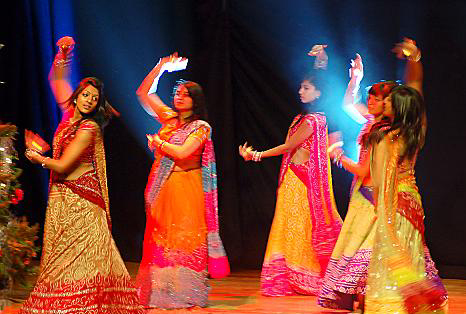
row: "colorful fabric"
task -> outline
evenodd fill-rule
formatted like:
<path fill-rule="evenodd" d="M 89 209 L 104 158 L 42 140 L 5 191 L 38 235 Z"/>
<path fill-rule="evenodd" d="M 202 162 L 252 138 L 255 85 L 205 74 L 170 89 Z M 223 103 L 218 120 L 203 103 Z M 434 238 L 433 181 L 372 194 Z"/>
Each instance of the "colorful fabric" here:
<path fill-rule="evenodd" d="M 375 210 L 373 202 L 373 192 L 371 188 L 362 185 L 363 179 L 355 176 L 351 188 L 351 197 L 347 213 L 340 233 L 334 249 L 323 281 L 322 288 L 319 294 L 318 305 L 328 308 L 341 309 L 348 309 L 352 310 L 352 301 L 356 294 L 364 294 L 367 277 L 367 271 L 371 255 L 374 236 L 375 232 L 374 224 L 376 220 Z M 374 123 L 373 117 L 369 115 L 365 117 L 369 120 L 362 128 L 358 137 L 358 141 L 360 149 L 358 162 L 365 160 L 369 152 L 364 143 Z"/>
<path fill-rule="evenodd" d="M 284 155 L 280 172 L 279 184 L 275 214 L 264 260 L 261 277 L 261 294 L 269 296 L 276 296 L 300 294 L 317 294 L 334 245 L 341 227 L 341 221 L 334 201 L 329 159 L 327 152 L 327 128 L 325 116 L 317 113 L 307 115 L 298 123 L 291 128 L 288 136 L 292 136 L 303 123 L 307 123 L 313 130 L 312 135 L 302 143 L 295 150 Z M 297 149 L 307 149 L 310 153 L 310 159 L 302 164 L 292 164 L 292 157 Z M 299 115 L 294 121 L 299 120 Z"/>
<path fill-rule="evenodd" d="M 219 235 L 218 216 L 216 167 L 210 127 L 205 121 L 196 120 L 177 129 L 167 125 L 172 130 L 171 135 L 163 127 L 161 131 L 169 143 L 180 145 L 191 135 L 200 139 L 203 147 L 202 152 L 201 169 L 179 172 L 173 172 L 175 161 L 168 156 L 156 153 L 160 158 L 153 165 L 145 193 L 147 221 L 143 256 L 137 278 L 136 283 L 141 301 L 146 307 L 171 308 L 181 308 L 195 306 L 206 306 L 209 287 L 207 283 L 207 268 L 214 277 L 223 277 L 229 274 L 228 261 Z"/>
<path fill-rule="evenodd" d="M 87 173 L 75 180 L 65 180 L 59 175 L 52 172 L 44 232 L 43 250 L 41 259 L 40 272 L 35 287 L 21 308 L 20 313 L 72 313 L 143 313 L 143 308 L 139 303 L 136 290 L 127 271 L 112 237 L 109 224 L 108 199 L 106 192 L 105 164 L 103 157 L 103 143 L 99 128 L 94 124 L 95 136 L 91 148 L 86 150 L 94 152 L 92 159 L 95 170 Z M 64 150 L 63 142 L 68 136 L 72 137 L 80 128 L 80 123 L 70 124 L 66 119 L 59 127 L 54 140 L 54 157 L 59 158 Z M 90 192 L 86 195 L 86 183 Z M 94 123 L 85 120 L 86 125 Z M 77 194 L 76 185 L 80 190 Z M 103 171 L 97 167 L 104 167 Z"/>
<path fill-rule="evenodd" d="M 341 232 L 336 244 L 329 263 L 318 299 L 318 304 L 324 307 L 338 309 L 346 309 L 346 300 L 343 294 L 355 296 L 357 294 L 364 294 L 366 288 L 367 272 L 369 263 L 372 253 L 372 248 L 375 232 L 374 224 L 376 220 L 376 216 L 374 210 L 374 205 L 365 197 L 360 192 L 359 188 L 362 180 L 358 180 L 351 198 L 347 214 L 345 218 Z"/>
<path fill-rule="evenodd" d="M 432 276 L 427 273 L 432 264 L 426 257 L 423 230 L 423 225 L 418 222 L 422 206 L 415 182 L 414 173 L 415 160 L 405 160 L 400 163 L 400 157 L 403 147 L 403 142 L 394 133 L 390 133 L 383 140 L 376 151 L 379 156 L 372 155 L 371 172 L 381 174 L 376 212 L 378 217 L 372 257 L 369 268 L 365 306 L 365 313 L 446 313 L 448 305 L 448 299 L 446 290 L 436 274 Z M 398 201 L 409 196 L 410 202 Z"/>

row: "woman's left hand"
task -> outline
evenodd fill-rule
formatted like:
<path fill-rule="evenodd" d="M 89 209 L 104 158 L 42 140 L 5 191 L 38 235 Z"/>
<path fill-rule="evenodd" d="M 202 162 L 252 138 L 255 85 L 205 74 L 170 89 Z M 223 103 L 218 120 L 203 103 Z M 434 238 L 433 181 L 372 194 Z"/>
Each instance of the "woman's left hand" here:
<path fill-rule="evenodd" d="M 243 158 L 246 161 L 250 161 L 252 158 L 253 154 L 253 150 L 252 146 L 247 147 L 247 142 L 243 143 L 245 144 L 239 146 L 239 153 Z"/>
<path fill-rule="evenodd" d="M 158 134 L 151 135 L 147 134 L 146 136 L 148 139 L 148 146 L 151 151 L 152 151 L 161 144 L 162 141 L 158 135 Z"/>

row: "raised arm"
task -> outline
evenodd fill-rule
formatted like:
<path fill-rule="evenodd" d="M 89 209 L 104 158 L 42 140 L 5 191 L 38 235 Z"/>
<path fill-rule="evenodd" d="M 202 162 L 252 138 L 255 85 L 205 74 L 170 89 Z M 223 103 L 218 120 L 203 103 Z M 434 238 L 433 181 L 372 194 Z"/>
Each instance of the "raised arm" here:
<path fill-rule="evenodd" d="M 343 110 L 354 120 L 358 123 L 363 124 L 368 120 L 363 116 L 367 115 L 367 108 L 364 104 L 358 103 L 358 95 L 361 81 L 364 75 L 362 59 L 360 55 L 356 53 L 356 58 L 353 60 L 351 60 L 350 76 L 350 80 L 344 96 L 343 103 Z"/>
<path fill-rule="evenodd" d="M 176 66 L 184 63 L 186 59 L 178 57 L 177 52 L 169 56 L 161 58 L 157 64 L 145 78 L 137 90 L 136 93 L 140 102 L 147 112 L 157 118 L 161 123 L 165 123 L 168 120 L 175 117 L 176 113 L 162 101 L 158 95 L 156 94 L 158 82 L 163 73 L 167 70 L 180 70 Z"/>
<path fill-rule="evenodd" d="M 62 111 L 66 111 L 68 105 L 66 102 L 71 96 L 73 92 L 70 82 L 69 76 L 70 76 L 70 65 L 72 56 L 72 52 L 75 43 L 72 37 L 67 36 L 62 38 L 56 43 L 59 49 L 55 57 L 53 62 L 48 76 L 50 85 L 51 88 L 56 100 Z"/>
<path fill-rule="evenodd" d="M 403 42 L 396 44 L 392 50 L 398 58 L 407 60 L 405 70 L 404 77 L 404 81 L 406 85 L 411 87 L 415 89 L 423 96 L 423 91 L 422 87 L 423 81 L 423 69 L 421 61 L 421 51 L 416 45 L 415 41 L 408 38 L 404 38 Z"/>
<path fill-rule="evenodd" d="M 241 156 L 247 161 L 253 159 L 254 155 L 258 156 L 259 160 L 264 158 L 281 155 L 286 153 L 292 151 L 313 134 L 314 130 L 313 128 L 307 120 L 304 120 L 301 124 L 296 131 L 291 136 L 287 136 L 285 143 L 264 151 L 260 152 L 253 151 L 252 148 L 247 146 L 247 143 L 239 147 L 239 151 Z"/>

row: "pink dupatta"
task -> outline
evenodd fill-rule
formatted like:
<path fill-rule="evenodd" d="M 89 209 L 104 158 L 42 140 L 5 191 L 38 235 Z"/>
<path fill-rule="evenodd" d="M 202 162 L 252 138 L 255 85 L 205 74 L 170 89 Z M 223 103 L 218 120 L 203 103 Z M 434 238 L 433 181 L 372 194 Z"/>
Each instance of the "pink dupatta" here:
<path fill-rule="evenodd" d="M 338 213 L 334 199 L 330 163 L 327 151 L 328 142 L 327 133 L 327 126 L 325 114 L 314 113 L 304 116 L 299 123 L 291 128 L 289 136 L 295 133 L 302 123 L 308 123 L 314 131 L 313 134 L 294 151 L 286 153 L 283 158 L 280 172 L 279 185 L 280 187 L 289 166 L 307 187 L 307 195 L 311 211 L 312 231 L 312 245 L 317 253 L 322 273 L 324 274 L 342 225 L 342 221 Z M 303 164 L 298 165 L 291 162 L 292 157 L 295 151 L 301 147 L 306 147 L 311 152 L 309 161 Z M 295 120 L 300 119 L 298 115 Z"/>

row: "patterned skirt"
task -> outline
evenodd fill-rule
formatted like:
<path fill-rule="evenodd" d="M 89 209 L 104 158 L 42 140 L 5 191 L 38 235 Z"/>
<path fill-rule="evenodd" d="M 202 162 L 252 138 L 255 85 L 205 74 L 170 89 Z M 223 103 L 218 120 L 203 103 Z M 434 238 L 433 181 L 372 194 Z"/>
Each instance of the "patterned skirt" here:
<path fill-rule="evenodd" d="M 312 226 L 306 186 L 289 167 L 278 190 L 275 213 L 269 237 L 261 274 L 261 294 L 268 296 L 284 296 L 300 294 L 311 295 L 317 294 L 322 280 L 320 264 L 317 254 L 312 246 Z"/>
<path fill-rule="evenodd" d="M 357 182 L 349 204 L 348 211 L 344 221 L 342 229 L 337 241 L 328 265 L 318 300 L 318 304 L 324 307 L 338 309 L 348 309 L 352 310 L 352 301 L 354 294 L 365 294 L 367 275 L 367 271 L 371 256 L 375 232 L 375 224 L 376 218 L 371 189 L 367 187 L 363 187 Z"/>
<path fill-rule="evenodd" d="M 131 279 L 122 260 L 109 229 L 105 212 L 101 207 L 79 196 L 63 184 L 52 184 L 50 192 L 45 224 L 43 248 L 39 276 L 35 286 L 29 297 L 22 306 L 20 313 L 27 314 L 48 313 L 46 314 L 61 313 L 71 314 L 78 313 L 97 313 L 101 314 L 112 313 L 120 314 L 131 313 L 143 313 L 143 308 L 139 303 L 135 287 L 131 284 Z"/>
<path fill-rule="evenodd" d="M 155 202 L 148 207 L 146 228 L 144 240 L 143 255 L 136 281 L 137 288 L 141 303 L 148 308 L 162 308 L 166 309 L 185 308 L 196 306 L 205 307 L 207 303 L 209 287 L 207 280 L 207 229 L 205 219 L 204 197 L 202 183 L 201 168 L 188 171 L 172 172 L 160 191 Z"/>
<path fill-rule="evenodd" d="M 423 238 L 424 227 L 423 223 L 424 213 L 422 207 L 420 196 L 415 186 L 408 184 L 399 184 L 397 188 L 398 198 L 398 206 L 393 225 L 398 242 L 402 249 L 408 254 L 409 260 L 399 261 L 397 265 L 408 265 L 401 267 L 393 268 L 391 256 L 397 248 L 386 241 L 387 234 L 381 222 L 377 223 L 373 249 L 373 256 L 369 267 L 365 305 L 365 313 L 397 313 L 401 314 L 410 313 L 448 313 L 448 299 L 447 292 L 438 275 Z"/>

